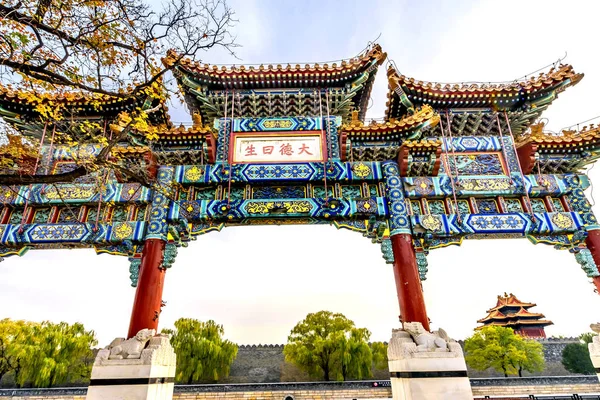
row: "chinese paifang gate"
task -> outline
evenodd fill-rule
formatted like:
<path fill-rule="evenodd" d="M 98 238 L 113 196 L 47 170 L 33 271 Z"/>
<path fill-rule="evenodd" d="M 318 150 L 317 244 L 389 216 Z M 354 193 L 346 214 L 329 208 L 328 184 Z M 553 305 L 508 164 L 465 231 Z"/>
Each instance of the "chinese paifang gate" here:
<path fill-rule="evenodd" d="M 131 285 L 137 287 L 128 337 L 145 328 L 157 329 L 165 272 L 174 262 L 178 249 L 197 236 L 232 225 L 329 224 L 358 232 L 380 245 L 385 260 L 393 268 L 402 320 L 429 326 L 421 285 L 428 271 L 427 256 L 431 250 L 459 244 L 465 239 L 525 238 L 536 244 L 547 244 L 570 252 L 592 282 L 600 290 L 600 227 L 583 192 L 590 184 L 583 170 L 600 155 L 600 129 L 592 126 L 549 135 L 536 121 L 562 91 L 579 82 L 584 76 L 563 64 L 530 79 L 504 84 L 446 85 L 421 81 L 401 75 L 390 62 L 387 67 L 388 89 L 385 117 L 381 122 L 364 122 L 375 74 L 388 57 L 378 45 L 372 45 L 359 57 L 333 64 L 220 67 L 195 63 L 170 52 L 163 60 L 173 71 L 193 118 L 193 126 L 172 126 L 161 99 L 134 97 L 121 100 L 62 95 L 46 98 L 63 108 L 65 117 L 59 121 L 44 119 L 38 104 L 8 88 L 0 88 L 0 115 L 25 136 L 42 139 L 42 155 L 22 158 L 21 175 L 0 175 L 0 256 L 22 255 L 29 249 L 94 247 L 98 253 L 129 257 Z M 161 128 L 153 141 L 133 132 L 107 154 L 121 167 L 101 176 L 85 175 L 72 182 L 65 179 L 87 159 L 102 152 L 103 143 L 86 143 L 73 148 L 61 142 L 61 134 L 89 121 L 102 123 L 107 137 L 120 133 L 125 124 L 119 113 L 136 108 L 149 110 L 149 122 Z M 143 165 L 153 178 L 150 184 L 137 182 L 121 171 L 131 165 Z M 42 175 L 55 175 L 53 184 L 35 182 Z"/>

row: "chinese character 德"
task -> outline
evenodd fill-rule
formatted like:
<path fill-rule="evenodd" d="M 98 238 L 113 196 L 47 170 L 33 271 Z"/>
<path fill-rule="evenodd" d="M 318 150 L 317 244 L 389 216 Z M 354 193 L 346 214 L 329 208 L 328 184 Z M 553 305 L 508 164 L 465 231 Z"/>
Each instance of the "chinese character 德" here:
<path fill-rule="evenodd" d="M 299 153 L 297 154 L 301 154 L 305 153 L 309 155 L 313 155 L 314 154 L 308 151 L 309 147 L 304 143 L 302 143 L 302 147 L 299 149 Z"/>
<path fill-rule="evenodd" d="M 291 144 L 289 143 L 285 144 L 281 144 L 279 152 L 280 150 L 281 155 L 285 155 L 290 156 L 293 154 L 293 150 Z"/>
<path fill-rule="evenodd" d="M 245 152 L 246 152 L 245 156 L 252 156 L 257 155 L 256 150 L 254 145 L 250 144 L 245 148 Z"/>
<path fill-rule="evenodd" d="M 275 146 L 263 146 L 262 148 L 263 154 L 267 154 L 269 155 L 273 153 L 274 147 Z"/>

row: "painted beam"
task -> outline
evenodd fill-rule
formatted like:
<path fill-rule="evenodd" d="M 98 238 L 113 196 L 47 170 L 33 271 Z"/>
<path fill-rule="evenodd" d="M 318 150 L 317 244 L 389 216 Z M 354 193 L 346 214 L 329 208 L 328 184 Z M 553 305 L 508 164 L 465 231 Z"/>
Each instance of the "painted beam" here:
<path fill-rule="evenodd" d="M 385 217 L 389 215 L 387 203 L 385 197 L 370 197 L 358 199 L 330 198 L 270 199 L 226 200 L 206 200 L 186 201 L 174 203 L 169 212 L 168 220 L 173 221 L 184 219 L 189 222 L 208 220 L 214 220 L 234 222 L 250 218 L 319 218 L 327 220 L 356 218 Z"/>
<path fill-rule="evenodd" d="M 147 223 L 142 221 L 129 221 L 127 222 L 119 222 L 111 224 L 102 224 L 84 223 L 71 224 L 63 223 L 42 223 L 18 225 L 12 224 L 0 225 L 0 245 L 13 246 L 27 244 L 55 244 L 60 245 L 72 243 L 107 244 L 108 243 L 121 243 L 124 241 L 143 241 Z"/>
<path fill-rule="evenodd" d="M 77 184 L 35 184 L 28 186 L 23 185 L 19 186 L 0 186 L 0 205 L 24 206 L 26 202 L 29 205 L 51 205 L 96 203 L 100 201 L 106 202 L 123 203 L 147 203 L 151 201 L 151 190 L 136 183 L 118 184 L 120 183 L 107 184 L 103 193 L 100 193 L 96 184 L 87 184 L 79 183 Z"/>
<path fill-rule="evenodd" d="M 578 212 L 556 212 L 554 213 L 534 213 L 535 219 L 532 219 L 531 215 L 523 213 L 487 214 L 465 214 L 460 216 L 460 221 L 456 214 L 442 214 L 414 215 L 410 217 L 415 236 L 432 235 L 436 237 L 446 237 L 468 235 L 474 235 L 517 234 L 521 235 L 534 234 L 558 234 L 575 232 L 584 228 L 584 222 Z"/>
<path fill-rule="evenodd" d="M 325 172 L 328 180 L 335 181 L 379 181 L 383 179 L 380 162 L 347 162 L 331 161 L 326 163 L 297 163 L 275 164 L 231 164 L 209 165 L 188 165 L 175 167 L 175 182 L 186 184 L 213 184 L 233 182 L 262 182 L 285 181 L 312 182 L 324 182 Z"/>
<path fill-rule="evenodd" d="M 458 197 L 487 197 L 524 195 L 523 184 L 520 174 L 513 173 L 509 176 L 460 176 L 455 179 L 455 189 Z M 587 178 L 582 175 L 526 175 L 524 183 L 530 197 L 558 196 L 570 193 L 573 188 L 573 182 L 575 178 L 584 189 L 589 185 Z M 438 197 L 452 197 L 453 193 L 450 179 L 446 174 L 435 177 L 410 177 L 402 178 L 406 197 L 414 199 Z"/>

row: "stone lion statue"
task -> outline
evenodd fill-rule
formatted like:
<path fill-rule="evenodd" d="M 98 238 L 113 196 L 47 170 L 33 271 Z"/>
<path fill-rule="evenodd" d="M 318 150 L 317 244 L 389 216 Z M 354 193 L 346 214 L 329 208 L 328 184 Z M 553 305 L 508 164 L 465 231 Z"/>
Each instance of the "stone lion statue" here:
<path fill-rule="evenodd" d="M 426 330 L 425 329 L 420 322 L 407 322 L 403 324 L 403 329 L 410 334 L 416 344 L 416 348 L 417 352 L 424 352 L 433 351 L 444 352 L 448 351 L 448 347 L 447 343 L 449 340 L 448 336 L 443 329 L 439 329 L 437 332 L 431 333 Z"/>
<path fill-rule="evenodd" d="M 153 329 L 143 329 L 136 334 L 133 338 L 126 340 L 122 338 L 115 339 L 107 348 L 110 352 L 108 359 L 139 359 L 147 343 L 157 332 Z"/>

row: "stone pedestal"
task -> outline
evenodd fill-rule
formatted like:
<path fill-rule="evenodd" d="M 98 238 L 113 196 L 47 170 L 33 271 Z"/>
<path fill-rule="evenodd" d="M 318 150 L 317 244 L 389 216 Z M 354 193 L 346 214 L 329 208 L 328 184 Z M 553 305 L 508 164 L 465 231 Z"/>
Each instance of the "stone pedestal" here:
<path fill-rule="evenodd" d="M 171 400 L 173 395 L 174 381 L 176 365 L 176 356 L 166 335 L 155 336 L 149 339 L 148 345 L 144 348 L 145 342 L 134 343 L 138 335 L 127 341 L 120 339 L 115 340 L 109 348 L 99 351 L 93 366 L 90 384 L 86 400 Z M 128 353 L 127 342 L 134 345 L 141 345 L 141 353 Z"/>
<path fill-rule="evenodd" d="M 433 333 L 427 332 L 420 323 L 404 323 L 404 329 L 397 329 L 393 330 L 392 338 L 388 346 L 388 360 L 391 377 L 393 400 L 472 400 L 473 396 L 467 375 L 466 366 L 462 350 L 459 344 L 449 339 L 443 330 Z"/>
<path fill-rule="evenodd" d="M 597 335 L 593 337 L 592 343 L 589 343 L 588 346 L 589 351 L 591 360 L 600 381 L 600 336 Z M 592 324 L 592 328 L 597 334 L 600 330 L 600 324 Z"/>

